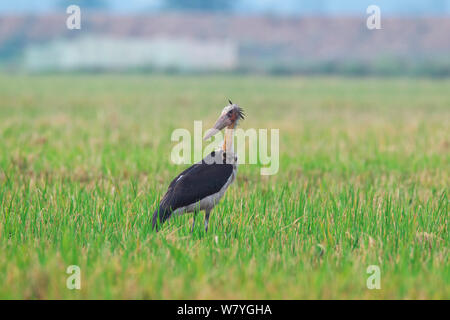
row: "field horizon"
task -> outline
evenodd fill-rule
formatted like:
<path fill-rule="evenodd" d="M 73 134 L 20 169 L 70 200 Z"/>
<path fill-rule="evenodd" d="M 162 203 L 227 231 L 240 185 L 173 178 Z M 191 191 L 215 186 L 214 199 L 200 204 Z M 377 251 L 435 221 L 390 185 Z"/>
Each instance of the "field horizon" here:
<path fill-rule="evenodd" d="M 0 299 L 450 299 L 448 188 L 450 184 L 450 79 L 235 76 L 185 76 L 102 74 L 0 75 Z M 208 233 L 204 232 L 201 222 L 190 234 L 192 214 L 171 219 L 158 234 L 152 231 L 151 216 L 171 180 L 188 166 L 173 164 L 170 160 L 172 131 L 177 128 L 193 129 L 193 121 L 200 120 L 211 126 L 229 99 L 243 107 L 247 116 L 241 128 L 280 129 L 280 169 L 275 176 L 260 176 L 260 165 L 241 165 L 235 182 L 212 212 Z M 66 287 L 67 267 L 78 265 L 81 271 L 81 290 L 70 290 Z M 377 265 L 381 271 L 381 289 L 367 289 L 367 267 Z"/>

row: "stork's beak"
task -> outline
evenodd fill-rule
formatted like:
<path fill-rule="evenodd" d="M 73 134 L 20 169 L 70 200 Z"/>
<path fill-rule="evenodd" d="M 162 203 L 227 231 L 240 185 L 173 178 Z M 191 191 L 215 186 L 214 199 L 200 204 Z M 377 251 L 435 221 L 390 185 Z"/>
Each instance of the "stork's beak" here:
<path fill-rule="evenodd" d="M 213 127 L 207 131 L 203 139 L 204 140 L 206 140 L 210 138 L 216 134 L 230 124 L 229 121 L 228 117 L 226 114 L 222 114 L 218 119 Z"/>

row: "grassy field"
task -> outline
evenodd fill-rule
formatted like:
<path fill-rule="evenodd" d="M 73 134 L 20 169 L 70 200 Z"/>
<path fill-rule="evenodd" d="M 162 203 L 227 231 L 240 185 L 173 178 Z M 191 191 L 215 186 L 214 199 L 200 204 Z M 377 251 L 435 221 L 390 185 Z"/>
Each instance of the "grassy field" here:
<path fill-rule="evenodd" d="M 21 76 L 0 74 L 0 299 L 160 298 L 267 298 L 271 299 L 324 298 L 405 299 L 450 298 L 448 187 L 450 183 L 450 80 L 404 79 L 281 78 L 217 76 L 177 77 L 125 75 Z M 171 179 L 185 167 L 170 163 L 171 133 L 176 128 L 193 129 L 194 119 L 213 124 L 229 97 L 245 109 L 247 116 L 241 128 L 280 128 L 280 171 L 275 176 L 261 176 L 259 165 L 241 165 L 235 183 L 212 213 L 209 232 L 205 234 L 200 224 L 190 235 L 191 214 L 173 219 L 157 235 L 151 231 L 151 215 Z M 66 267 L 77 264 L 81 269 L 81 290 L 66 289 Z M 369 290 L 366 285 L 368 265 L 378 265 L 381 270 L 381 290 Z"/>

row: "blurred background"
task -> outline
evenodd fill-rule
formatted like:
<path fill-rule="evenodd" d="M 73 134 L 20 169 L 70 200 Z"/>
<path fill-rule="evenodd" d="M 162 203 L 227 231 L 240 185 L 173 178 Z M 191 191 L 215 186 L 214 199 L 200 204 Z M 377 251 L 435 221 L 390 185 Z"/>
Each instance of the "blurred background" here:
<path fill-rule="evenodd" d="M 42 0 L 38 1 L 17 0 L 0 2 L 0 69 L 7 72 L 95 72 L 102 71 L 180 73 L 244 73 L 289 74 L 393 75 L 450 77 L 450 0 L 349 0 L 344 2 L 337 0 L 216 0 L 212 1 L 192 0 Z M 81 30 L 69 30 L 66 26 L 66 9 L 71 3 L 81 7 Z M 381 8 L 381 30 L 370 30 L 366 27 L 367 7 L 373 4 Z"/>

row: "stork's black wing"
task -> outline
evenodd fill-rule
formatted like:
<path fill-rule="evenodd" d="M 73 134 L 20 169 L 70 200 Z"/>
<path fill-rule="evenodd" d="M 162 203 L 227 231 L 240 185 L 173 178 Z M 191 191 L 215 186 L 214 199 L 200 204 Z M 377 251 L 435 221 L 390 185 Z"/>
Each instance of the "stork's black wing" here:
<path fill-rule="evenodd" d="M 164 208 L 170 208 L 174 210 L 190 204 L 195 203 L 208 196 L 217 193 L 225 185 L 232 173 L 233 167 L 231 164 L 206 164 L 202 163 L 193 165 L 173 180 L 166 194 L 162 200 L 160 206 Z"/>
<path fill-rule="evenodd" d="M 168 190 L 161 201 L 159 208 L 153 215 L 153 227 L 156 226 L 158 215 L 161 223 L 168 219 L 173 211 L 179 208 L 195 203 L 208 196 L 217 193 L 224 186 L 230 177 L 233 171 L 233 165 L 229 164 L 207 164 L 203 162 L 197 163 L 185 170 L 174 179 L 170 184 Z"/>

